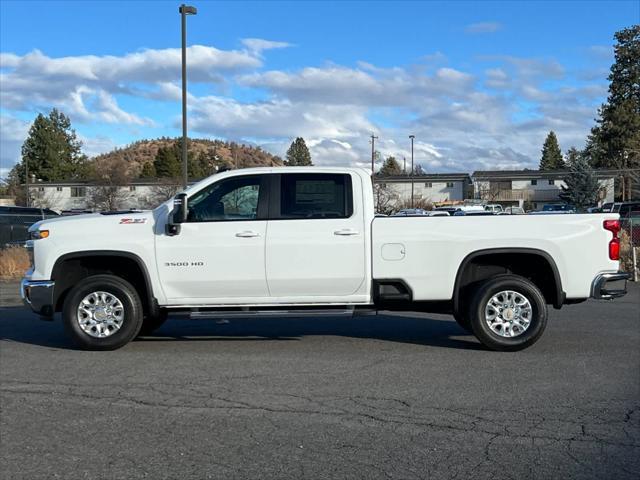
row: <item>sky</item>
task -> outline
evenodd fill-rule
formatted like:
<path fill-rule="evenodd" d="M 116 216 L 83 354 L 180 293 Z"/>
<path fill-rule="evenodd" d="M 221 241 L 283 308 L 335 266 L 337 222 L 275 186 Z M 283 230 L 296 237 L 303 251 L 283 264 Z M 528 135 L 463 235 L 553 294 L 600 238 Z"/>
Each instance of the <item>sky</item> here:
<path fill-rule="evenodd" d="M 468 172 L 485 169 L 537 168 L 544 139 L 554 129 L 564 152 L 571 146 L 582 147 L 607 92 L 607 75 L 613 60 L 614 32 L 640 22 L 640 0 L 629 1 L 445 2 L 416 1 L 292 2 L 193 1 L 199 12 L 187 18 L 189 136 L 201 138 L 217 138 L 257 145 L 282 157 L 295 136 L 305 137 L 315 164 L 327 166 L 368 166 L 371 158 L 370 135 L 374 134 L 381 157 L 410 158 L 410 134 L 415 135 L 415 162 L 430 172 Z M 0 177 L 20 159 L 20 147 L 35 116 L 56 107 L 67 114 L 83 143 L 84 152 L 92 156 L 141 139 L 181 135 L 180 19 L 177 2 L 162 1 L 40 2 L 0 0 Z"/>

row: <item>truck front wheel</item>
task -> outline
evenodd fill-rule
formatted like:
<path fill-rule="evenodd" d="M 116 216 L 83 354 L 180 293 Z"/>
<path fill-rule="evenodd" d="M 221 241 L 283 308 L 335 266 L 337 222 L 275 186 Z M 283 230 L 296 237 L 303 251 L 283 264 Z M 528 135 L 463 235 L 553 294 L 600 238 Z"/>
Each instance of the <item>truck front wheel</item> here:
<path fill-rule="evenodd" d="M 481 343 L 490 349 L 500 351 L 514 351 L 521 350 L 535 343 L 542 334 L 546 326 L 547 320 L 547 309 L 545 300 L 543 295 L 535 284 L 526 278 L 515 275 L 501 275 L 488 280 L 480 286 L 474 295 L 470 306 L 469 315 L 472 330 Z"/>
<path fill-rule="evenodd" d="M 112 350 L 122 347 L 134 338 L 138 333 L 141 327 L 143 318 L 143 311 L 139 295 L 134 287 L 124 279 L 113 275 L 96 275 L 87 278 L 71 289 L 64 302 L 62 319 L 66 330 L 80 347 L 89 350 Z"/>

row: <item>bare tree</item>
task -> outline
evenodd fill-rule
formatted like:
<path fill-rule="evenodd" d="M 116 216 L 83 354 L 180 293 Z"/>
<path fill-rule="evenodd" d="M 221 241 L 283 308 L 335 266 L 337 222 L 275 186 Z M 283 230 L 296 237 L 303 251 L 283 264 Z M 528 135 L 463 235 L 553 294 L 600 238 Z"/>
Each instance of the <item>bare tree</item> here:
<path fill-rule="evenodd" d="M 87 193 L 87 202 L 89 207 L 98 210 L 118 210 L 124 208 L 131 199 L 132 195 L 128 188 L 133 176 L 126 161 L 122 158 L 115 157 L 113 158 L 105 159 L 93 168 L 91 175 L 94 186 L 88 188 Z"/>
<path fill-rule="evenodd" d="M 141 208 L 154 208 L 160 204 L 173 197 L 180 190 L 181 186 L 171 179 L 161 179 L 158 184 L 155 185 L 150 188 L 150 193 L 145 197 L 140 199 Z"/>
<path fill-rule="evenodd" d="M 48 191 L 40 192 L 37 186 L 31 189 L 30 194 L 30 205 L 34 207 L 39 208 L 58 209 L 62 199 L 62 194 L 59 192 Z"/>
<path fill-rule="evenodd" d="M 375 208 L 376 213 L 388 215 L 395 211 L 395 205 L 398 200 L 398 195 L 391 191 L 386 184 L 375 183 L 373 188 L 374 192 Z"/>

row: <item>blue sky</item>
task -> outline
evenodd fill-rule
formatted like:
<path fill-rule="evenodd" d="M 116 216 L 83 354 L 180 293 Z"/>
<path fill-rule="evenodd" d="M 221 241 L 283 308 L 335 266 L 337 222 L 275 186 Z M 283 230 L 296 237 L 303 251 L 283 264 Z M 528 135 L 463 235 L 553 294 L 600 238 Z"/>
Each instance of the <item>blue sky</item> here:
<path fill-rule="evenodd" d="M 557 131 L 562 147 L 581 146 L 607 90 L 606 76 L 613 59 L 613 32 L 640 21 L 639 1 L 506 2 L 194 2 L 199 14 L 188 19 L 191 136 L 232 139 L 255 143 L 281 155 L 295 135 L 307 138 L 315 163 L 326 165 L 365 165 L 368 161 L 368 136 L 373 130 L 380 138 L 379 145 L 382 155 L 408 155 L 408 133 L 417 134 L 416 160 L 430 171 L 468 171 L 474 169 L 536 167 L 543 138 L 550 129 Z M 19 158 L 19 147 L 35 114 L 55 106 L 69 114 L 90 155 L 143 138 L 179 135 L 179 27 L 178 2 L 11 2 L 0 2 L 0 60 L 1 168 L 5 173 Z"/>

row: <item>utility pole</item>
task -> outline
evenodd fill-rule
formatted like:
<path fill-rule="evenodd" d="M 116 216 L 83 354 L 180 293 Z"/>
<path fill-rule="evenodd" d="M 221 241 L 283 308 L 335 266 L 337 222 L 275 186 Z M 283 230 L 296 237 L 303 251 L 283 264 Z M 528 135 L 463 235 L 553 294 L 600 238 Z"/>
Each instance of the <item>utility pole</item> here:
<path fill-rule="evenodd" d="M 415 135 L 411 134 L 413 135 L 409 135 L 411 142 L 411 196 L 411 200 L 410 204 L 412 209 L 414 206 L 414 177 L 413 179 L 414 173 L 414 143 Z"/>
<path fill-rule="evenodd" d="M 405 174 L 407 173 L 406 170 L 406 158 L 407 157 L 403 156 L 403 174 L 407 175 Z"/>
<path fill-rule="evenodd" d="M 195 7 L 182 4 L 179 8 L 179 12 L 181 15 L 181 27 L 182 43 L 181 47 L 182 53 L 182 151 L 183 173 L 183 187 L 186 189 L 188 185 L 188 173 L 187 150 L 187 88 L 186 65 L 186 15 L 194 15 L 198 12 Z"/>
<path fill-rule="evenodd" d="M 24 158 L 25 166 L 25 178 L 26 198 L 25 203 L 26 207 L 30 207 L 30 201 L 29 180 L 29 172 L 28 168 L 29 164 L 28 159 L 27 157 L 22 157 Z"/>
<path fill-rule="evenodd" d="M 375 140 L 379 138 L 372 133 L 370 137 L 371 139 L 372 150 L 371 153 L 371 163 L 372 177 L 375 176 Z"/>

